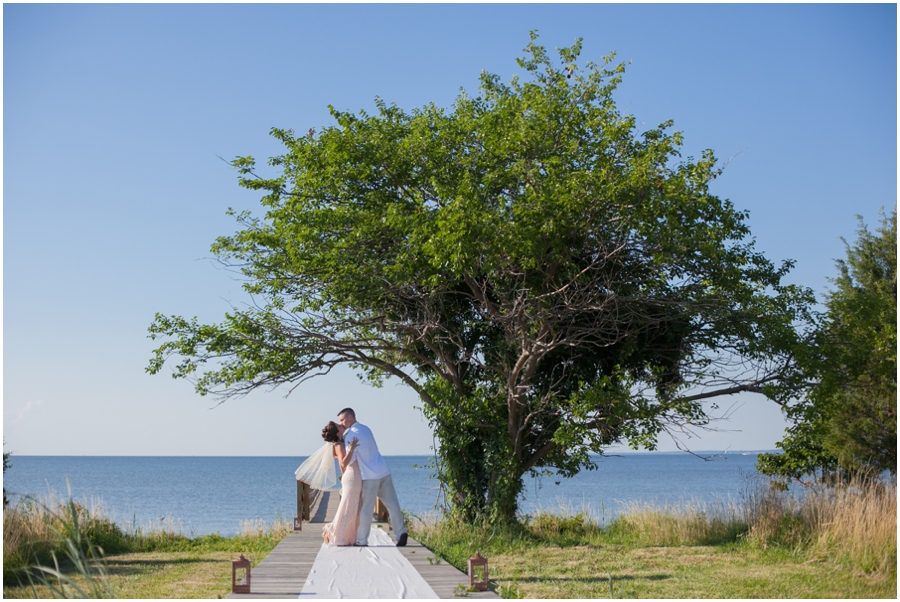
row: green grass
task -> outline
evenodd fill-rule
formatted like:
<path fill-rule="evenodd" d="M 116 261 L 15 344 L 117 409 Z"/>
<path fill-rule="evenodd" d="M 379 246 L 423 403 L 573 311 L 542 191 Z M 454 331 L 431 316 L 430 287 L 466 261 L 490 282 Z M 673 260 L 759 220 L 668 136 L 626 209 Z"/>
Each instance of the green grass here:
<path fill-rule="evenodd" d="M 588 508 L 577 512 L 570 508 L 523 517 L 519 524 L 466 526 L 450 520 L 409 520 L 411 535 L 429 548 L 435 557 L 466 571 L 466 560 L 478 551 L 489 559 L 491 587 L 503 597 L 554 598 L 897 598 L 896 489 L 856 484 L 840 488 L 811 491 L 801 503 L 778 491 L 756 490 L 739 503 L 656 507 L 636 504 L 607 525 L 597 525 Z M 108 590 L 117 598 L 213 598 L 226 595 L 230 588 L 230 561 L 243 552 L 257 565 L 293 526 L 285 521 L 244 523 L 242 534 L 232 537 L 208 536 L 189 538 L 172 529 L 132 529 L 126 533 L 95 511 L 72 504 L 77 521 L 59 511 L 50 512 L 43 505 L 13 507 L 4 511 L 4 598 L 50 597 L 52 583 L 32 590 L 26 584 L 16 586 L 10 576 L 21 576 L 23 556 L 66 558 L 67 522 L 77 522 L 84 534 L 108 546 L 102 563 L 84 547 L 81 570 L 71 561 L 60 566 L 73 583 L 88 589 L 85 572 L 95 576 L 101 586 L 96 597 Z"/>
<path fill-rule="evenodd" d="M 757 490 L 741 503 L 657 508 L 636 504 L 603 528 L 590 518 L 590 512 L 567 509 L 523 518 L 521 525 L 469 527 L 449 520 L 410 520 L 412 536 L 460 570 L 466 571 L 466 560 L 477 552 L 489 558 L 491 588 L 505 597 L 552 598 L 601 598 L 612 597 L 659 598 L 897 598 L 896 489 L 855 485 L 844 488 L 812 491 L 802 503 L 776 491 Z"/>
<path fill-rule="evenodd" d="M 115 597 L 125 599 L 150 599 L 211 598 L 223 597 L 231 591 L 231 562 L 238 554 L 229 552 L 146 552 L 110 556 L 106 558 L 107 572 L 107 582 Z M 37 587 L 37 595 L 27 586 L 12 586 L 4 582 L 3 598 L 46 598 L 55 597 L 48 587 Z M 76 577 L 76 583 L 82 581 Z"/>
<path fill-rule="evenodd" d="M 466 560 L 477 551 L 488 557 L 492 585 L 496 589 L 518 590 L 528 598 L 608 598 L 611 578 L 618 594 L 625 597 L 654 598 L 896 598 L 896 575 L 848 570 L 832 560 L 811 558 L 807 553 L 780 547 L 763 549 L 739 541 L 714 545 L 654 546 L 623 538 L 621 534 L 608 535 L 602 530 L 539 537 L 528 527 L 522 532 L 516 529 L 473 529 L 444 523 L 430 526 L 417 525 L 412 529 L 414 537 L 461 570 L 465 570 Z"/>
<path fill-rule="evenodd" d="M 4 510 L 4 598 L 90 597 L 143 598 L 217 598 L 230 592 L 231 561 L 242 553 L 257 565 L 292 528 L 292 524 L 278 518 L 268 525 L 259 520 L 243 522 L 240 535 L 223 537 L 216 534 L 190 538 L 175 530 L 171 521 L 159 528 L 133 528 L 126 532 L 103 515 L 101 507 L 69 501 L 62 504 L 53 499 L 39 502 L 29 500 Z"/>

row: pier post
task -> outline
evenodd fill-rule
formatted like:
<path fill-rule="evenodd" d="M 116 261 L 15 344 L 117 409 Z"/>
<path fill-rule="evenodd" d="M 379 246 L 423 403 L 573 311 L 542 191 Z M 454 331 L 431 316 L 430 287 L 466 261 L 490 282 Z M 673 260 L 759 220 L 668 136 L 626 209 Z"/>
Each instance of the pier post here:
<path fill-rule="evenodd" d="M 302 520 L 310 521 L 311 489 L 309 485 L 303 481 L 297 480 L 297 512 L 295 522 L 295 530 L 302 530 Z"/>

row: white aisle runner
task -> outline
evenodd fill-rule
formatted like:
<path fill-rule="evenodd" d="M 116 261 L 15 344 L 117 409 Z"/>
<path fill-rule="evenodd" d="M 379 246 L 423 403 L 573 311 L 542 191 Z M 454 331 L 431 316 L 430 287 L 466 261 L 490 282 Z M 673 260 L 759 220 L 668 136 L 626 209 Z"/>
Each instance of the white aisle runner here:
<path fill-rule="evenodd" d="M 438 598 L 434 591 L 396 547 L 390 537 L 384 530 L 373 526 L 367 547 L 342 547 L 323 545 L 318 553 L 302 590 L 300 598 L 316 597 L 320 598 L 387 599 L 411 598 L 415 599 Z"/>

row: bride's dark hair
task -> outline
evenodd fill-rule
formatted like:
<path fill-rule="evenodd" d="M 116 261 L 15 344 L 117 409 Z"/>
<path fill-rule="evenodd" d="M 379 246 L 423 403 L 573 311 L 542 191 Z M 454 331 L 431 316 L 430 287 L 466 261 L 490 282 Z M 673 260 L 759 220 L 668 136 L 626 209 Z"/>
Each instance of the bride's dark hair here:
<path fill-rule="evenodd" d="M 322 435 L 323 439 L 327 442 L 335 443 L 340 441 L 339 428 L 336 422 L 330 421 L 322 430 Z"/>

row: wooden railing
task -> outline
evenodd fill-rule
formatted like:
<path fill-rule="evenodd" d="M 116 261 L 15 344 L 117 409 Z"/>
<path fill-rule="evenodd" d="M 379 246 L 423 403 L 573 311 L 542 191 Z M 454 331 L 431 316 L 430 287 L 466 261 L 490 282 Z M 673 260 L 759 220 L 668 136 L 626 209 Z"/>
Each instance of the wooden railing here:
<path fill-rule="evenodd" d="M 319 498 L 322 492 L 319 490 L 311 488 L 308 483 L 298 480 L 297 483 L 297 514 L 294 523 L 294 530 L 302 530 L 302 521 L 310 521 L 311 509 Z"/>
<path fill-rule="evenodd" d="M 297 480 L 297 514 L 294 521 L 294 531 L 302 530 L 302 521 L 311 521 L 311 510 L 315 505 L 321 496 L 323 491 L 311 488 L 306 482 Z M 387 522 L 389 519 L 389 513 L 386 507 L 380 498 L 376 498 L 376 502 L 374 510 L 377 521 Z"/>
<path fill-rule="evenodd" d="M 376 502 L 374 510 L 375 515 L 378 521 L 383 522 L 389 521 L 389 513 L 386 507 L 380 498 L 376 498 Z"/>

